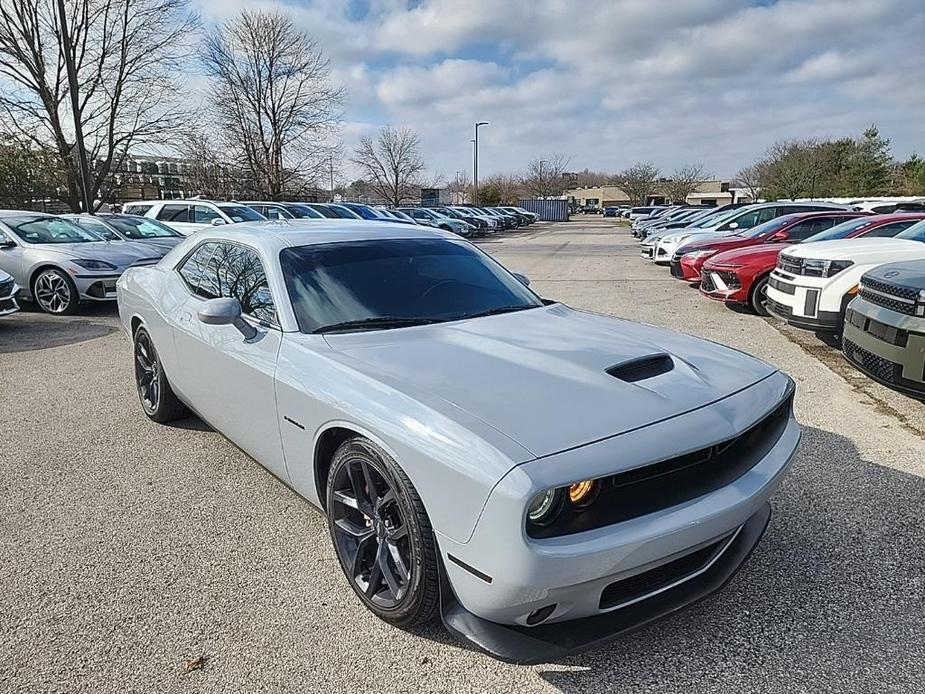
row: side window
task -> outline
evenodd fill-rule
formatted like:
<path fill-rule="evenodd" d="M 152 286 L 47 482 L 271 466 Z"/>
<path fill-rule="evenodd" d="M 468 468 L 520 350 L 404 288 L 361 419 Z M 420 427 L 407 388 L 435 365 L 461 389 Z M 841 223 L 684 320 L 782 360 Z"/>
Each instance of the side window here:
<path fill-rule="evenodd" d="M 267 207 L 262 210 L 257 210 L 262 214 L 269 219 L 276 220 L 285 219 L 283 212 L 279 208 L 273 207 Z"/>
<path fill-rule="evenodd" d="M 881 237 L 892 237 L 896 235 L 918 221 L 919 220 L 903 220 L 878 227 L 863 235 L 863 236 L 868 238 Z"/>
<path fill-rule="evenodd" d="M 201 244 L 177 269 L 187 286 L 193 293 L 206 298 L 212 298 L 201 293 L 200 288 L 204 274 L 215 249 L 218 244 L 213 242 Z"/>
<path fill-rule="evenodd" d="M 125 214 L 130 214 L 134 215 L 143 216 L 151 209 L 152 205 L 128 205 L 123 210 Z"/>
<path fill-rule="evenodd" d="M 793 226 L 787 230 L 791 240 L 802 241 L 819 232 L 832 227 L 836 218 L 822 218 L 818 219 L 813 219 L 802 222 Z"/>
<path fill-rule="evenodd" d="M 165 204 L 158 212 L 156 216 L 158 220 L 170 223 L 170 222 L 183 223 L 191 221 L 189 215 L 189 206 L 185 204 Z"/>
<path fill-rule="evenodd" d="M 201 224 L 210 224 L 215 219 L 220 217 L 219 213 L 208 206 L 202 205 L 193 205 L 193 222 Z"/>
<path fill-rule="evenodd" d="M 223 243 L 219 245 L 210 261 L 207 275 L 216 278 L 215 290 L 218 296 L 233 298 L 237 298 L 241 305 L 243 313 L 252 317 L 262 323 L 273 324 L 277 323 L 274 303 L 263 266 L 258 254 L 254 250 L 240 245 Z"/>
<path fill-rule="evenodd" d="M 103 238 L 110 241 L 117 241 L 122 239 L 104 224 L 94 219 L 81 217 L 74 219 L 77 223 Z"/>

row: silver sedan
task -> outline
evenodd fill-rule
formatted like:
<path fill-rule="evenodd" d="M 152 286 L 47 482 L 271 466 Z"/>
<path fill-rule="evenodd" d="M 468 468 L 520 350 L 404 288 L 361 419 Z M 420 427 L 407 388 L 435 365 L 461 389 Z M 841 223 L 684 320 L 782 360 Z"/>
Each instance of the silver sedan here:
<path fill-rule="evenodd" d="M 294 221 L 271 232 L 247 223 L 196 233 L 153 267 L 129 269 L 118 282 L 120 318 L 133 343 L 132 365 L 143 412 L 158 423 L 196 413 L 327 515 L 333 547 L 348 584 L 360 602 L 386 622 L 407 628 L 440 616 L 452 632 L 499 658 L 521 662 L 545 661 L 598 644 L 701 599 L 725 584 L 759 542 L 770 516 L 769 498 L 783 480 L 801 435 L 792 413 L 793 381 L 774 367 L 721 345 L 649 326 L 575 310 L 534 294 L 525 278 L 509 272 L 479 249 L 449 233 L 418 226 Z"/>
<path fill-rule="evenodd" d="M 81 301 L 110 301 L 116 298 L 115 281 L 131 266 L 156 264 L 163 254 L 146 245 L 130 241 L 111 243 L 66 219 L 41 213 L 22 211 L 0 211 L 0 269 L 12 276 L 21 289 L 21 296 L 35 301 L 43 311 L 53 314 L 68 314 L 76 312 Z"/>

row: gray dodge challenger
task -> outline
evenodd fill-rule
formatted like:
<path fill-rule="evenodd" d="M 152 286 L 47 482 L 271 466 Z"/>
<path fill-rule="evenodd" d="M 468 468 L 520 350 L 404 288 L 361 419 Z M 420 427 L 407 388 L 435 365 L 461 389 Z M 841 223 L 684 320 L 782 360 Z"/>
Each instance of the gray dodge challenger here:
<path fill-rule="evenodd" d="M 801 433 L 792 411 L 794 382 L 774 367 L 724 346 L 658 328 L 577 310 L 535 294 L 525 277 L 511 273 L 473 245 L 448 233 L 417 226 L 290 221 L 242 224 L 206 230 L 184 240 L 155 266 L 130 268 L 117 280 L 120 318 L 132 341 L 136 385 L 144 414 L 159 423 L 196 413 L 326 515 L 334 551 L 348 583 L 361 603 L 388 623 L 408 628 L 440 616 L 448 630 L 496 657 L 519 663 L 547 661 L 600 644 L 686 606 L 721 588 L 741 566 L 763 534 L 770 517 L 769 501 L 796 452 Z"/>

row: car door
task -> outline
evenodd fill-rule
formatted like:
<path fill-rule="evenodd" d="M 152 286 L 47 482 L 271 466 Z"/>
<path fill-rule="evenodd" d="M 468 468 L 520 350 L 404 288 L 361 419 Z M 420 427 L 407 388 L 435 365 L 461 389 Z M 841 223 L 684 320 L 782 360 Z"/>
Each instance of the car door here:
<path fill-rule="evenodd" d="M 192 219 L 190 205 L 187 203 L 164 203 L 156 213 L 155 218 L 170 227 L 187 236 L 202 228 L 202 225 L 194 224 Z"/>
<path fill-rule="evenodd" d="M 219 211 L 211 206 L 202 204 L 194 204 L 191 208 L 192 219 L 197 229 L 202 229 L 210 226 L 224 224 L 230 222 Z"/>
<path fill-rule="evenodd" d="M 255 249 L 239 243 L 217 242 L 207 261 L 194 253 L 178 267 L 175 280 L 183 284 L 186 297 L 178 311 L 174 327 L 175 347 L 183 396 L 205 420 L 280 478 L 288 481 L 282 450 L 277 417 L 274 380 L 277 360 L 282 335 L 277 322 L 274 299 L 269 288 L 263 263 Z M 198 310 L 206 300 L 219 297 L 237 298 L 240 302 L 244 319 L 257 330 L 257 335 L 249 340 L 233 325 L 208 325 L 198 320 Z"/>

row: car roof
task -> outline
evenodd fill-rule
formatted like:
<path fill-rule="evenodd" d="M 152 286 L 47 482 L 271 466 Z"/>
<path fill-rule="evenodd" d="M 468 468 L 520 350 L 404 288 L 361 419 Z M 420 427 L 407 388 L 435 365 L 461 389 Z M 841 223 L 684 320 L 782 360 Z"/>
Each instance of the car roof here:
<path fill-rule="evenodd" d="M 33 210 L 0 210 L 0 219 L 18 217 L 55 217 L 59 217 L 51 213 L 35 211 Z"/>

